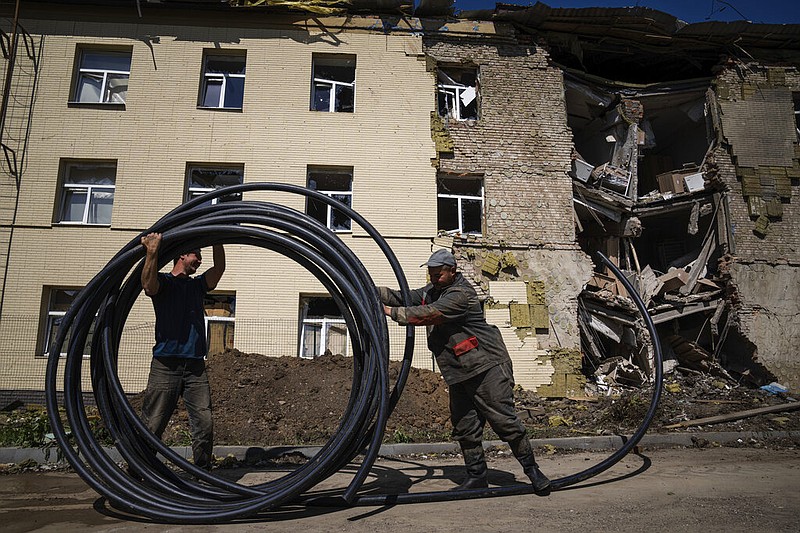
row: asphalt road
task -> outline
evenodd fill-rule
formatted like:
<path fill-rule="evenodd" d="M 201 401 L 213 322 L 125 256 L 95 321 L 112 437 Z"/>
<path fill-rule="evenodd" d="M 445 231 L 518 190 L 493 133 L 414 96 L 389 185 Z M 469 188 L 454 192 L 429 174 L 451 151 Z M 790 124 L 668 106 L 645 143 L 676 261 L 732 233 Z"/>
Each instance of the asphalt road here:
<path fill-rule="evenodd" d="M 233 524 L 194 526 L 160 524 L 119 516 L 75 474 L 59 472 L 0 475 L 0 529 L 6 533 L 34 531 L 49 532 L 81 531 L 98 532 L 157 531 L 182 532 L 240 531 L 367 532 L 399 531 L 452 533 L 460 531 L 496 532 L 546 531 L 550 532 L 633 531 L 800 531 L 800 449 L 713 448 L 643 450 L 641 455 L 630 455 L 601 475 L 548 496 L 522 495 L 448 502 L 374 507 L 284 509 Z M 413 492 L 447 490 L 461 474 L 462 467 L 456 458 L 379 459 L 365 488 L 383 492 Z M 596 452 L 546 455 L 538 458 L 543 470 L 552 478 L 570 475 L 604 459 L 607 454 Z M 520 467 L 513 459 L 502 457 L 490 459 L 490 483 L 506 486 L 524 478 Z M 221 469 L 217 474 L 244 484 L 256 484 L 285 472 Z M 325 481 L 320 490 L 346 485 L 349 475 L 338 474 Z"/>

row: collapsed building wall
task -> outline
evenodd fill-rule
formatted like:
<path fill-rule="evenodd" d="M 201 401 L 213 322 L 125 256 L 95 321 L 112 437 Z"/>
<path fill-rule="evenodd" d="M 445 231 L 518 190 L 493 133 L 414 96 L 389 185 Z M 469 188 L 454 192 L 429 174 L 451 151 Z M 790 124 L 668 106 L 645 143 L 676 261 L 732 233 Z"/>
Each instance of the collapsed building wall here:
<path fill-rule="evenodd" d="M 578 240 L 585 249 L 600 248 L 626 273 L 645 299 L 661 338 L 664 357 L 693 370 L 712 371 L 760 385 L 775 380 L 796 388 L 799 364 L 795 351 L 800 342 L 798 323 L 798 260 L 800 233 L 797 226 L 798 142 L 800 134 L 795 117 L 800 94 L 796 70 L 730 62 L 714 79 L 689 88 L 686 83 L 663 84 L 656 87 L 606 87 L 572 80 L 568 85 L 567 100 L 570 125 L 576 133 L 572 172 L 579 227 Z M 647 360 L 631 332 L 639 330 L 634 315 L 615 299 L 626 295 L 598 265 L 597 271 L 584 294 L 581 325 L 585 350 L 597 366 L 609 358 L 622 357 L 624 384 L 646 380 Z M 612 371 L 606 364 L 599 372 Z"/>
<path fill-rule="evenodd" d="M 722 156 L 718 157 L 720 178 L 729 189 L 728 202 L 733 241 L 731 251 L 734 257 L 728 269 L 735 296 L 732 300 L 733 317 L 738 333 L 752 345 L 753 355 L 768 371 L 760 380 L 774 379 L 792 388 L 800 387 L 800 358 L 796 352 L 800 342 L 800 217 L 800 157 L 796 117 L 800 78 L 797 68 L 731 61 L 715 82 L 719 108 L 718 126 L 722 139 Z"/>
<path fill-rule="evenodd" d="M 439 152 L 434 164 L 444 180 L 482 179 L 485 220 L 480 231 L 442 231 L 437 243 L 454 249 L 462 271 L 474 284 L 485 301 L 487 319 L 500 328 L 514 363 L 516 383 L 546 395 L 582 394 L 577 318 L 577 295 L 591 273 L 591 262 L 575 244 L 571 183 L 566 174 L 572 145 L 564 111 L 562 71 L 550 65 L 548 55 L 541 47 L 518 42 L 509 28 L 495 40 L 472 38 L 425 37 L 423 46 L 440 87 L 439 115 L 434 117 L 432 128 Z M 451 112 L 445 111 L 447 87 L 452 87 L 456 95 L 467 94 L 453 105 L 466 104 Z M 579 356 L 564 356 L 565 351 Z"/>

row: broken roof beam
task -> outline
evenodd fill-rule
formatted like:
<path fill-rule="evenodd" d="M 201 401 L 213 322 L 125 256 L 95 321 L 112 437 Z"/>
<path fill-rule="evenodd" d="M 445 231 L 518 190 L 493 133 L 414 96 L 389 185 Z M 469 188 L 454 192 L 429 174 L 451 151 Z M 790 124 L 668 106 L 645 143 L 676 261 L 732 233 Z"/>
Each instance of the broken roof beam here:
<path fill-rule="evenodd" d="M 588 199 L 580 200 L 576 198 L 573 198 L 574 203 L 585 207 L 591 211 L 595 211 L 616 222 L 621 222 L 622 218 L 621 213 L 612 209 L 603 206 Z"/>
<path fill-rule="evenodd" d="M 651 312 L 651 317 L 654 324 L 658 324 L 697 313 L 714 310 L 720 305 L 721 299 L 711 301 L 697 302 L 693 304 L 686 305 L 679 308 L 675 308 L 662 312 Z"/>
<path fill-rule="evenodd" d="M 573 181 L 573 189 L 576 193 L 580 193 L 582 198 L 589 198 L 608 207 L 623 211 L 628 211 L 634 206 L 634 202 L 624 196 L 615 193 L 611 194 L 603 190 L 587 187 L 581 183 Z"/>
<path fill-rule="evenodd" d="M 632 327 L 636 327 L 636 317 L 628 314 L 617 311 L 585 299 L 583 301 L 585 307 L 588 312 L 613 320 L 621 324 Z"/>
<path fill-rule="evenodd" d="M 680 197 L 674 197 L 670 199 L 660 200 L 649 202 L 643 205 L 635 205 L 631 208 L 635 214 L 640 217 L 646 217 L 652 215 L 660 215 L 671 212 L 689 209 L 694 203 L 707 198 L 710 200 L 713 194 L 710 190 L 703 193 L 689 193 Z M 712 200 L 713 203 L 718 203 L 716 202 Z"/>

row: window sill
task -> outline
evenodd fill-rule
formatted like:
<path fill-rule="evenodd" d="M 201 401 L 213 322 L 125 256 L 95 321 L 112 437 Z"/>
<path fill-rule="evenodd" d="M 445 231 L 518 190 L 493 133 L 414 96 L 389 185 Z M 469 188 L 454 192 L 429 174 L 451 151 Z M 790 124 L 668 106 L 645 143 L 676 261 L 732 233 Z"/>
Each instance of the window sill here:
<path fill-rule="evenodd" d="M 92 102 L 68 101 L 68 107 L 73 108 L 89 108 L 109 110 L 109 109 L 122 111 L 126 110 L 126 103 L 108 103 Z"/>
<path fill-rule="evenodd" d="M 38 353 L 34 354 L 34 359 L 43 359 L 45 360 L 49 358 L 49 353 Z M 91 354 L 83 354 L 83 359 L 90 360 L 91 358 Z M 65 352 L 61 352 L 63 353 L 60 353 L 60 358 L 64 359 L 69 355 Z"/>
<path fill-rule="evenodd" d="M 238 107 L 240 108 L 226 107 L 213 107 L 201 106 L 197 106 L 197 110 L 205 110 L 216 111 L 233 112 L 242 113 L 244 108 Z"/>
<path fill-rule="evenodd" d="M 78 222 L 71 222 L 60 221 L 52 223 L 52 226 L 59 227 L 83 227 L 106 228 L 110 228 L 112 224 L 93 224 Z"/>
<path fill-rule="evenodd" d="M 327 111 L 312 109 L 308 110 L 313 113 L 324 114 L 328 114 L 349 115 L 354 115 L 354 111 Z"/>

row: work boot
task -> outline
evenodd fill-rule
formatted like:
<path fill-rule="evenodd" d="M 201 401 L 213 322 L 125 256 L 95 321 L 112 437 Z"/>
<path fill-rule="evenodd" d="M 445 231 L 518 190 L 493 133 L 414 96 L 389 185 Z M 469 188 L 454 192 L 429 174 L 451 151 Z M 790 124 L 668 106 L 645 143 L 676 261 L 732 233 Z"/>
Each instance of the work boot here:
<path fill-rule="evenodd" d="M 535 460 L 532 448 L 527 437 L 523 436 L 508 443 L 512 452 L 523 468 L 524 473 L 528 476 L 536 493 L 547 493 L 550 486 L 550 480 L 539 468 Z"/>
<path fill-rule="evenodd" d="M 466 445 L 461 442 L 461 447 L 466 467 L 467 478 L 456 487 L 450 489 L 450 491 L 488 488 L 488 470 L 485 459 L 484 451 L 481 444 L 476 445 Z"/>

